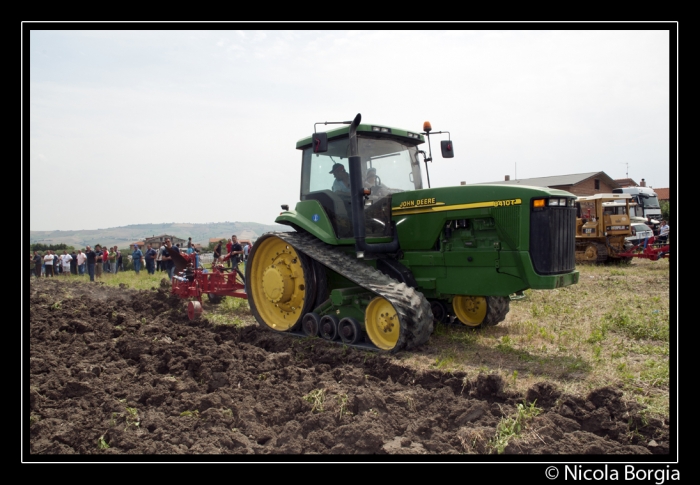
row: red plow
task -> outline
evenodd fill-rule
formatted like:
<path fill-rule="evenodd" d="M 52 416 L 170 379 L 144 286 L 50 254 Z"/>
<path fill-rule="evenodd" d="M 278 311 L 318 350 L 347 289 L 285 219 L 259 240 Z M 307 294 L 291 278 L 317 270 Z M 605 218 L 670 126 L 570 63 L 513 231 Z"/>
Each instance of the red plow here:
<path fill-rule="evenodd" d="M 661 244 L 656 242 L 656 237 L 651 237 L 640 244 L 634 246 L 628 250 L 617 255 L 622 258 L 634 258 L 632 257 L 648 259 L 654 261 L 664 258 L 669 258 L 669 253 L 670 247 L 668 243 Z"/>
<path fill-rule="evenodd" d="M 171 282 L 171 293 L 179 298 L 188 300 L 187 315 L 190 320 L 197 320 L 202 315 L 202 295 L 206 293 L 211 302 L 219 302 L 224 295 L 238 298 L 247 299 L 244 278 L 233 268 L 229 269 L 220 263 L 213 264 L 211 270 L 195 267 L 195 254 L 182 254 L 174 251 L 170 251 L 176 270 Z M 228 254 L 224 259 L 228 259 Z"/>

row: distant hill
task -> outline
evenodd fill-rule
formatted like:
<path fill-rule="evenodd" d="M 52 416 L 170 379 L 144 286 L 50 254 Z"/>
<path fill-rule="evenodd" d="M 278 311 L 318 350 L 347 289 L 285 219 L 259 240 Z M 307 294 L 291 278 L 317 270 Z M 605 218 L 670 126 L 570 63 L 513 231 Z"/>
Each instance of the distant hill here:
<path fill-rule="evenodd" d="M 291 227 L 278 224 L 263 224 L 252 222 L 227 222 L 204 224 L 176 223 L 148 224 L 142 224 L 92 230 L 66 231 L 29 231 L 30 243 L 59 244 L 63 243 L 78 248 L 98 244 L 110 246 L 116 245 L 120 248 L 126 248 L 131 243 L 150 237 L 166 234 L 185 239 L 192 237 L 193 242 L 207 246 L 210 238 L 220 237 L 228 238 L 235 233 L 240 239 L 255 240 L 263 234 L 268 232 L 291 231 Z"/>

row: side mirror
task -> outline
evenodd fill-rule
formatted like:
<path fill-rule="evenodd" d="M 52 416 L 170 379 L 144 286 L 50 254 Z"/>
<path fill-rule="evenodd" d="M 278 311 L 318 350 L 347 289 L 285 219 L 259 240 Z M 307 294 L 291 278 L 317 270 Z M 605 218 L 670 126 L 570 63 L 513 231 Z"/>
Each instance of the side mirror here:
<path fill-rule="evenodd" d="M 320 153 L 327 152 L 328 149 L 327 134 L 328 133 L 323 132 L 319 133 L 314 133 L 312 136 L 312 144 L 314 153 Z"/>
<path fill-rule="evenodd" d="M 441 140 L 441 145 L 442 157 L 445 158 L 454 158 L 453 144 L 451 140 L 443 140 L 442 142 Z"/>

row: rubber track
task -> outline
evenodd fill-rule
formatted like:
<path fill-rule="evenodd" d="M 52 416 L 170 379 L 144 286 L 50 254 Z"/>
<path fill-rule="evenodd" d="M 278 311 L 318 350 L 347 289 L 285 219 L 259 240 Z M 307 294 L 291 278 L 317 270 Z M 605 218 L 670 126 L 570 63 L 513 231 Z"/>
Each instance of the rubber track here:
<path fill-rule="evenodd" d="M 401 323 L 401 331 L 397 345 L 389 352 L 393 353 L 403 350 L 411 350 L 427 342 L 433 330 L 433 317 L 429 302 L 421 293 L 403 283 L 399 282 L 349 255 L 336 247 L 327 244 L 308 234 L 291 232 L 278 232 L 264 234 L 278 237 L 288 243 L 300 252 L 369 291 L 388 300 L 396 310 Z"/>

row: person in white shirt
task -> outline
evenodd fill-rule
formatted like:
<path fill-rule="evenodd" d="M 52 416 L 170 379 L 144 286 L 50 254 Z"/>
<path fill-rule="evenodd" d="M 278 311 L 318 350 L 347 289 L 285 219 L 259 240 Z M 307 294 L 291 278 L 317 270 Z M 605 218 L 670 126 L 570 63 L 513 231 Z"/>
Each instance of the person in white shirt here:
<path fill-rule="evenodd" d="M 47 250 L 47 254 L 44 257 L 45 273 L 45 277 L 54 276 L 54 270 L 53 272 L 54 264 L 54 256 L 51 251 L 52 250 Z"/>
<path fill-rule="evenodd" d="M 78 255 L 77 254 L 77 259 L 78 271 L 79 275 L 84 275 L 85 273 L 85 267 L 84 265 L 86 261 L 87 257 L 83 252 L 81 248 Z"/>
<path fill-rule="evenodd" d="M 64 254 L 62 255 L 61 256 L 61 260 L 63 267 L 63 274 L 67 277 L 70 273 L 70 262 L 72 259 L 72 255 L 68 254 L 66 250 L 64 250 Z"/>
<path fill-rule="evenodd" d="M 160 271 L 159 272 L 163 270 L 162 258 L 165 247 L 163 243 L 161 241 L 161 245 L 158 250 L 156 260 L 156 271 Z"/>
<path fill-rule="evenodd" d="M 659 232 L 659 241 L 662 242 L 667 242 L 670 231 L 670 229 L 668 225 L 665 220 L 662 220 Z"/>

